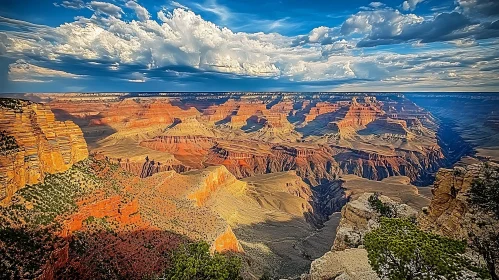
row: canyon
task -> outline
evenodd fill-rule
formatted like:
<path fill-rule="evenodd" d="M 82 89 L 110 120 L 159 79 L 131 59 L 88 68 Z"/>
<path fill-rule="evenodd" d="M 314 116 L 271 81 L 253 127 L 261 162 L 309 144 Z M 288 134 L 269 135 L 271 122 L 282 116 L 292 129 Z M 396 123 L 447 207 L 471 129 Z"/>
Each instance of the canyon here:
<path fill-rule="evenodd" d="M 441 206 L 448 182 L 455 181 L 443 168 L 497 160 L 494 153 L 499 142 L 494 112 L 488 107 L 473 107 L 487 138 L 482 140 L 468 131 L 473 116 L 469 115 L 457 125 L 457 112 L 447 115 L 441 105 L 424 101 L 416 94 L 256 93 L 226 93 L 194 94 L 168 93 L 68 94 L 25 94 L 16 99 L 0 99 L 0 179 L 1 185 L 0 250 L 8 258 L 1 268 L 8 270 L 12 277 L 45 279 L 62 278 L 106 278 L 108 271 L 133 280 L 160 273 L 169 265 L 169 253 L 182 243 L 202 240 L 208 242 L 211 252 L 232 252 L 244 258 L 244 279 L 257 279 L 263 275 L 294 279 L 307 272 L 306 279 L 327 279 L 325 275 L 351 277 L 358 272 L 370 279 L 378 279 L 368 265 L 366 251 L 360 247 L 362 238 L 377 217 L 366 205 L 367 197 L 373 193 L 383 193 L 382 200 L 392 204 L 408 217 L 418 217 L 426 229 L 445 235 L 455 234 L 461 224 L 453 219 L 466 208 Z M 38 249 L 30 252 L 14 236 L 20 232 Z M 348 260 L 361 259 L 358 267 L 349 267 Z M 18 260 L 39 258 L 39 265 Z M 332 263 L 339 264 L 327 272 L 323 269 Z M 426 216 L 417 216 L 420 209 L 426 209 Z M 460 97 L 456 102 L 475 103 Z M 486 101 L 499 105 L 498 98 Z M 436 175 L 435 190 L 430 191 Z M 144 265 L 143 259 L 154 260 Z"/>

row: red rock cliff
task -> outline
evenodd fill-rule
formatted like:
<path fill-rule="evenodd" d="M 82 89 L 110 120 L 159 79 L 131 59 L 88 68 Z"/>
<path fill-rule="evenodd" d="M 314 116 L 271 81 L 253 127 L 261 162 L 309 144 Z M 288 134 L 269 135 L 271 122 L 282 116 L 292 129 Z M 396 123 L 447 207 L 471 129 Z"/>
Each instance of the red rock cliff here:
<path fill-rule="evenodd" d="M 7 148 L 2 143 L 2 150 L 0 154 L 0 202 L 4 203 L 9 201 L 13 194 L 18 190 L 28 184 L 34 184 L 43 181 L 44 176 L 48 173 L 55 173 L 67 170 L 75 163 L 88 157 L 87 146 L 80 128 L 71 121 L 60 122 L 55 120 L 54 115 L 48 106 L 31 102 L 11 99 L 3 99 L 7 100 L 0 105 L 0 130 L 7 140 L 16 143 Z"/>

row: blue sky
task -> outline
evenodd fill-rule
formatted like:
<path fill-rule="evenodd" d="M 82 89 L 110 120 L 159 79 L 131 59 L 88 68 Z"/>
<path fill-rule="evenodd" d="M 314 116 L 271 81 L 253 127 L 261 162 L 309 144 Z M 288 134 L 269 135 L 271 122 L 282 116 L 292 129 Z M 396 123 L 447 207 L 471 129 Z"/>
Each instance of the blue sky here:
<path fill-rule="evenodd" d="M 0 92 L 187 91 L 499 91 L 499 0 L 438 0 L 342 1 L 322 0 L 314 1 L 292 0 L 271 1 L 189 0 L 105 0 L 99 1 L 77 0 L 25 1 L 3 0 L 0 12 Z"/>

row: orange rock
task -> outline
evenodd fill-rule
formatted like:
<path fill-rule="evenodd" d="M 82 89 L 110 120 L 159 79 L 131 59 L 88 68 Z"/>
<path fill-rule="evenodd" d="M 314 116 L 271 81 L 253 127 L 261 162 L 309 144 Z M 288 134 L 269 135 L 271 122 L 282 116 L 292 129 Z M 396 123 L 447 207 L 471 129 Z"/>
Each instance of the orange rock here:
<path fill-rule="evenodd" d="M 20 150 L 5 154 L 0 154 L 0 203 L 7 203 L 14 193 L 27 184 L 35 184 L 43 181 L 45 174 L 61 172 L 67 170 L 75 163 L 88 157 L 87 146 L 80 128 L 71 121 L 60 122 L 56 120 L 49 106 L 21 100 L 22 112 L 4 107 L 0 107 L 0 128 L 8 135 L 14 137 Z"/>
<path fill-rule="evenodd" d="M 216 238 L 211 247 L 211 251 L 214 252 L 214 251 L 219 252 L 219 253 L 228 251 L 237 252 L 245 252 L 237 239 L 230 226 L 228 226 L 226 230 L 226 231 Z"/>

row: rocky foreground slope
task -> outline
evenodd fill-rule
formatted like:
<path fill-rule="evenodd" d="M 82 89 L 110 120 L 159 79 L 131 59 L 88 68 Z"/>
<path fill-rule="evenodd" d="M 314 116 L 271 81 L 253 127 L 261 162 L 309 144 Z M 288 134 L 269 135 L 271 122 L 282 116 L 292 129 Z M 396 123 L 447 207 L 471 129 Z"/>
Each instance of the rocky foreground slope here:
<path fill-rule="evenodd" d="M 14 193 L 28 184 L 34 184 L 42 182 L 47 174 L 51 174 L 67 170 L 75 163 L 84 159 L 88 156 L 87 146 L 80 128 L 71 121 L 57 121 L 49 106 L 30 102 L 12 99 L 0 99 L 0 202 L 4 203 L 9 201 Z"/>
<path fill-rule="evenodd" d="M 481 180 L 492 178 L 487 184 L 497 184 L 499 166 L 495 164 L 486 165 L 481 163 L 457 166 L 452 169 L 442 169 L 438 172 L 433 189 L 433 197 L 430 201 L 423 199 L 415 191 L 410 198 L 402 192 L 397 194 L 388 186 L 389 182 L 384 186 L 391 198 L 383 195 L 379 196 L 380 202 L 390 206 L 397 217 L 417 219 L 417 224 L 420 229 L 456 240 L 462 240 L 466 242 L 468 248 L 465 254 L 468 263 L 473 263 L 495 272 L 495 280 L 498 274 L 499 260 L 499 245 L 497 241 L 499 236 L 499 220 L 492 205 L 488 209 L 476 204 L 470 200 L 472 185 Z M 368 199 L 374 194 L 366 191 L 370 190 L 383 191 L 382 182 L 375 182 L 369 186 L 361 186 L 357 184 L 358 179 L 351 179 L 347 180 L 354 183 L 347 192 L 352 192 L 352 200 L 345 205 L 342 210 L 342 216 L 331 251 L 312 262 L 309 273 L 303 275 L 302 279 L 314 280 L 319 279 L 379 279 L 369 264 L 367 252 L 364 248 L 364 238 L 367 233 L 379 227 L 380 212 L 373 208 Z M 471 271 L 467 272 L 456 279 L 486 279 Z M 404 204 L 400 201 L 404 201 L 411 205 Z"/>
<path fill-rule="evenodd" d="M 454 239 L 462 240 L 466 240 L 470 246 L 483 255 L 487 256 L 486 261 L 491 270 L 495 270 L 496 277 L 499 277 L 499 217 L 494 214 L 494 208 L 492 203 L 485 209 L 476 205 L 470 201 L 470 190 L 477 179 L 482 181 L 486 176 L 486 172 L 491 172 L 492 181 L 486 181 L 487 184 L 493 184 L 497 187 L 499 165 L 490 162 L 489 167 L 482 164 L 475 164 L 463 166 L 457 166 L 452 169 L 441 169 L 438 173 L 434 185 L 433 194 L 434 196 L 429 207 L 424 210 L 419 217 L 419 223 L 422 228 Z M 497 195 L 490 197 L 490 200 L 497 199 Z"/>

